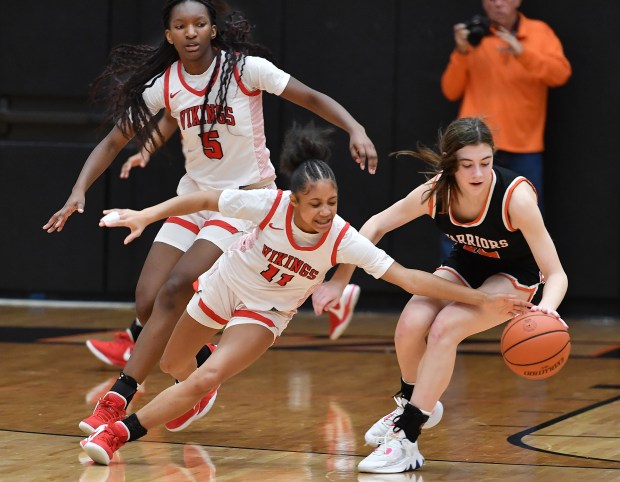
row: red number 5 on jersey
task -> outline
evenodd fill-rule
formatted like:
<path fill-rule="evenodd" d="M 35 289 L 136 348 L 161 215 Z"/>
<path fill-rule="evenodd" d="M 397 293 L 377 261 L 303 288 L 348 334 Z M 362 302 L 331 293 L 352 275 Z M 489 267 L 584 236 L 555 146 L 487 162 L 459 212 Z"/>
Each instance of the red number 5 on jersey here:
<path fill-rule="evenodd" d="M 220 143 L 217 139 L 219 138 L 219 133 L 216 131 L 207 131 L 200 135 L 205 156 L 211 159 L 222 159 L 223 155 L 222 147 Z"/>

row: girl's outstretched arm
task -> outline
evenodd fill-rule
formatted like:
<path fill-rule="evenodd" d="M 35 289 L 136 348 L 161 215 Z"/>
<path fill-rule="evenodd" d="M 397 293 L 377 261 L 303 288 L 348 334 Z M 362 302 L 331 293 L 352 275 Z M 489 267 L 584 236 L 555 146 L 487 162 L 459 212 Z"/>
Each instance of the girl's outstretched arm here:
<path fill-rule="evenodd" d="M 144 209 L 140 211 L 136 211 L 128 209 L 111 209 L 102 211 L 106 216 L 111 213 L 117 212 L 119 217 L 102 218 L 98 224 L 102 227 L 128 227 L 132 232 L 124 239 L 124 244 L 127 244 L 141 235 L 146 226 L 161 219 L 164 219 L 171 216 L 178 216 L 192 213 L 204 210 L 213 211 L 219 211 L 219 199 L 222 191 L 210 189 L 175 197 L 161 203 Z"/>
<path fill-rule="evenodd" d="M 457 283 L 445 280 L 433 274 L 419 270 L 406 268 L 395 261 L 381 278 L 382 279 L 398 286 L 410 293 L 439 299 L 455 301 L 476 306 L 505 315 L 507 319 L 528 311 L 532 304 L 511 294 L 493 294 L 463 286 Z"/>
<path fill-rule="evenodd" d="M 97 178 L 109 167 L 125 145 L 131 140 L 126 137 L 118 127 L 114 126 L 104 139 L 96 146 L 88 157 L 81 171 L 69 197 L 62 208 L 51 216 L 49 220 L 42 228 L 49 233 L 56 231 L 60 232 L 68 219 L 75 211 L 82 213 L 85 208 L 85 196 L 86 192 Z"/>

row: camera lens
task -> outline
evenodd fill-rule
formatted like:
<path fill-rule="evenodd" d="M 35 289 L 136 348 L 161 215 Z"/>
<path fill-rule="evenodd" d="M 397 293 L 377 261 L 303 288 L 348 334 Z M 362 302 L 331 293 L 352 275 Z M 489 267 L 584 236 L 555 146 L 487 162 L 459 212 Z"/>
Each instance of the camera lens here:
<path fill-rule="evenodd" d="M 475 47 L 481 43 L 483 37 L 490 35 L 490 23 L 488 18 L 479 15 L 475 15 L 471 20 L 465 23 L 467 30 L 469 30 L 468 38 L 467 39 L 470 44 Z"/>
<path fill-rule="evenodd" d="M 467 38 L 468 42 L 473 46 L 477 46 L 481 43 L 482 39 L 485 35 L 483 30 L 478 26 L 474 26 L 476 27 L 471 28 L 469 32 L 469 34 Z"/>

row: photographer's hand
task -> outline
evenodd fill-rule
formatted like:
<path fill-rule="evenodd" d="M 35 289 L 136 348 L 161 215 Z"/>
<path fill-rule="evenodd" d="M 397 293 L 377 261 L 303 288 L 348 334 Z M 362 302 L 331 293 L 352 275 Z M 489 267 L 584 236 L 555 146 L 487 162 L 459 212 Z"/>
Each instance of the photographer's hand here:
<path fill-rule="evenodd" d="M 501 48 L 501 50 L 516 56 L 520 55 L 523 51 L 523 46 L 519 40 L 509 30 L 501 26 L 497 26 L 494 31 L 495 35 L 501 38 L 507 45 Z"/>
<path fill-rule="evenodd" d="M 467 40 L 468 36 L 470 32 L 469 31 L 464 23 L 461 23 L 454 25 L 454 37 L 456 46 L 456 50 L 460 53 L 464 55 L 469 52 L 470 45 Z"/>

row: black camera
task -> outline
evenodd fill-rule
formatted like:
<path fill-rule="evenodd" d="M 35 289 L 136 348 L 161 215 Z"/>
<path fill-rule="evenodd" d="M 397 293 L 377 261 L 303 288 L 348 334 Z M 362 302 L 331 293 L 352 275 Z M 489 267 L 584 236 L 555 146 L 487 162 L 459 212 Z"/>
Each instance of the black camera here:
<path fill-rule="evenodd" d="M 465 26 L 469 32 L 467 40 L 468 40 L 469 44 L 475 47 L 481 43 L 483 37 L 487 36 L 491 34 L 490 28 L 491 24 L 490 20 L 486 17 L 481 15 L 475 15 L 468 22 L 464 22 Z"/>

